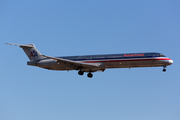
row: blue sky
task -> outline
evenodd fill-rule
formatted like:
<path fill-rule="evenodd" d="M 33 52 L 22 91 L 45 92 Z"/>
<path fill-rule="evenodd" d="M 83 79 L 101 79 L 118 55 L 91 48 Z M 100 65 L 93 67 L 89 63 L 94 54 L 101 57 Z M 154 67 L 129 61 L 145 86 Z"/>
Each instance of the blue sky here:
<path fill-rule="evenodd" d="M 113 0 L 93 0 L 89 1 L 81 0 L 72 0 L 50 1 L 46 0 L 40 1 L 30 0 L 32 1 L 25 1 L 21 0 L 13 1 L 6 0 L 0 2 L 0 48 L 1 52 L 0 73 L 0 119 L 3 120 L 61 120 L 122 120 L 161 120 L 179 120 L 180 118 L 180 82 L 179 71 L 180 65 L 178 62 L 180 58 L 178 54 L 180 50 L 179 46 L 180 42 L 180 18 L 179 14 L 180 12 L 179 1 L 175 0 L 171 1 L 167 0 L 153 0 L 149 1 L 139 0 L 129 0 L 125 1 Z M 82 76 L 78 76 L 77 71 L 50 71 L 43 69 L 26 65 L 28 59 L 23 51 L 18 47 L 5 45 L 6 42 L 11 43 L 26 44 L 33 43 L 42 54 L 53 56 L 86 55 L 97 54 L 108 54 L 138 52 L 160 52 L 173 59 L 174 63 L 168 67 L 166 73 L 162 73 L 162 67 L 156 68 L 142 68 L 122 69 L 110 69 L 103 72 L 96 72 L 91 80 L 86 75 Z"/>

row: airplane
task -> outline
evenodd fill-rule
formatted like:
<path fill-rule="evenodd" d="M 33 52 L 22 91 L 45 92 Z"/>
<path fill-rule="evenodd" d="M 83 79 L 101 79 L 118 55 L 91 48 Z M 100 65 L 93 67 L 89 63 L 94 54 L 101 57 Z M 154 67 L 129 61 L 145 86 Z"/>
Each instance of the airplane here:
<path fill-rule="evenodd" d="M 72 56 L 58 57 L 53 57 L 45 55 L 42 55 L 36 48 L 34 44 L 26 44 L 24 45 L 7 43 L 6 44 L 18 46 L 23 49 L 26 54 L 30 60 L 30 61 L 27 62 L 27 65 L 35 66 L 46 69 L 51 70 L 62 70 L 60 71 L 67 70 L 65 71 L 73 70 L 77 70 L 79 75 L 83 75 L 85 71 L 86 73 L 87 71 L 87 77 L 92 78 L 93 74 L 91 73 L 98 71 L 102 71 L 102 73 L 105 69 L 116 68 L 126 68 L 145 67 L 163 67 L 163 72 L 167 71 L 166 70 L 166 67 L 172 64 L 173 60 L 160 53 L 155 52 L 143 53 L 135 53 L 115 54 L 95 55 Z"/>

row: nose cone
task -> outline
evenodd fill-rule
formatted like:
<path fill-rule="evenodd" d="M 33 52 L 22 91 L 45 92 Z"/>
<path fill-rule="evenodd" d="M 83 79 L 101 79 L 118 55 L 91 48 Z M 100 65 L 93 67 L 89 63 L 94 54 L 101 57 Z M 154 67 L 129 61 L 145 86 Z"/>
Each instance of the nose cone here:
<path fill-rule="evenodd" d="M 169 62 L 169 64 L 173 64 L 173 60 L 170 59 Z"/>

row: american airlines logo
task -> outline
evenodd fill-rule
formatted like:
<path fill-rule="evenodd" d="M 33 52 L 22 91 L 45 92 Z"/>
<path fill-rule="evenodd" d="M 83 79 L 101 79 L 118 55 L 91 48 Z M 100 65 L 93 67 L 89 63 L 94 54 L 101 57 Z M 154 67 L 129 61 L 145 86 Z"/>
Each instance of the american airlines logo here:
<path fill-rule="evenodd" d="M 144 56 L 144 54 L 124 54 L 123 57 L 127 57 L 138 56 Z"/>
<path fill-rule="evenodd" d="M 38 57 L 37 51 L 33 50 L 32 52 L 31 50 L 30 57 L 36 57 L 34 56 Z"/>

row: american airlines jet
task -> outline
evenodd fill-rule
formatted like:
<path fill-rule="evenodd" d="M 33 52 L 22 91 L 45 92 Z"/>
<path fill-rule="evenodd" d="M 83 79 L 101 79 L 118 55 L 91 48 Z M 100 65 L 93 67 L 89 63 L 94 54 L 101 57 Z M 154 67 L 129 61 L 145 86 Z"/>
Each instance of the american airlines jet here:
<path fill-rule="evenodd" d="M 90 78 L 94 77 L 93 76 L 92 72 L 100 71 L 104 71 L 105 69 L 116 68 L 125 68 L 144 67 L 158 67 L 162 66 L 163 68 L 163 72 L 167 71 L 166 70 L 165 68 L 173 63 L 173 60 L 160 53 L 150 52 L 152 53 L 134 53 L 116 54 L 96 55 L 75 56 L 58 57 L 54 57 L 43 55 L 37 50 L 34 44 L 27 44 L 23 45 L 7 43 L 6 44 L 18 46 L 23 49 L 26 54 L 30 60 L 30 61 L 27 62 L 27 65 L 35 66 L 43 68 L 50 70 L 67 70 L 65 71 L 73 70 L 77 70 L 79 75 L 83 75 L 85 71 L 89 74 L 86 75 Z"/>

